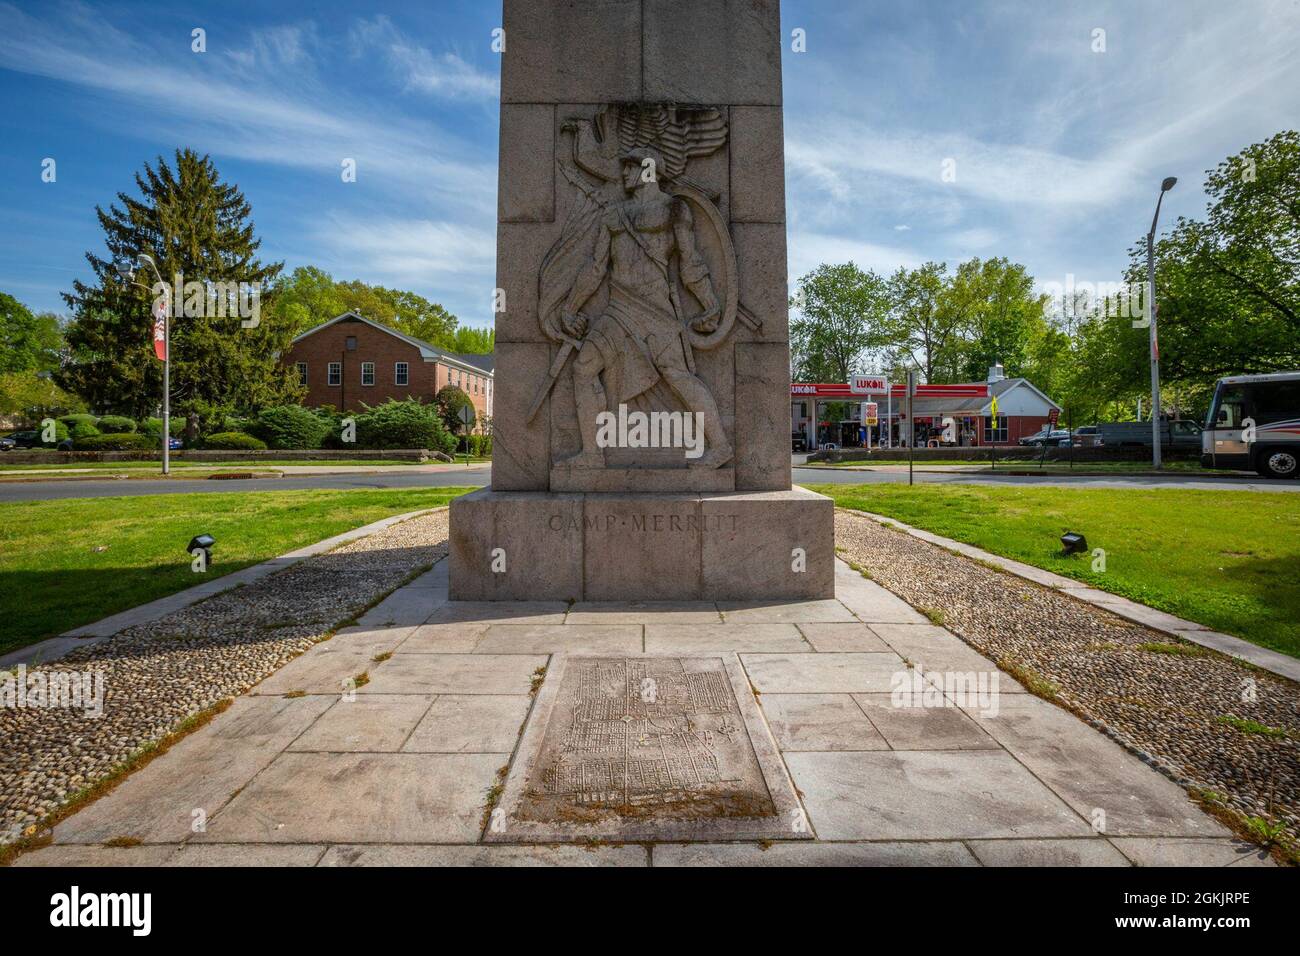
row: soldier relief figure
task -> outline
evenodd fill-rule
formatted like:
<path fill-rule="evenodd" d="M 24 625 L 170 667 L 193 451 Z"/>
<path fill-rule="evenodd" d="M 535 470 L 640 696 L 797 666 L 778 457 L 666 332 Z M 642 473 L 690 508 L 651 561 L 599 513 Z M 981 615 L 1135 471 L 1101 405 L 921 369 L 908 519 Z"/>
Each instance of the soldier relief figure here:
<path fill-rule="evenodd" d="M 605 444 L 597 439 L 601 421 L 629 408 L 662 408 L 672 395 L 688 415 L 687 440 L 694 422 L 702 432 L 703 450 L 686 456 L 690 468 L 717 469 L 734 457 L 714 396 L 696 372 L 694 350 L 714 348 L 726 339 L 736 318 L 758 324 L 740 309 L 736 294 L 735 256 L 726 227 L 710 194 L 683 174 L 688 158 L 713 152 L 726 141 L 726 124 L 717 110 L 638 105 L 605 108 L 594 120 L 570 120 L 561 129 L 573 138 L 572 163 L 561 154 L 559 171 L 581 193 L 561 235 L 542 263 L 539 281 L 540 322 L 547 336 L 561 345 L 548 380 L 529 413 L 531 419 L 574 352 L 573 381 L 581 448 L 562 463 L 568 468 L 605 469 Z M 701 219 L 714 235 L 716 270 L 711 270 L 696 239 Z"/>

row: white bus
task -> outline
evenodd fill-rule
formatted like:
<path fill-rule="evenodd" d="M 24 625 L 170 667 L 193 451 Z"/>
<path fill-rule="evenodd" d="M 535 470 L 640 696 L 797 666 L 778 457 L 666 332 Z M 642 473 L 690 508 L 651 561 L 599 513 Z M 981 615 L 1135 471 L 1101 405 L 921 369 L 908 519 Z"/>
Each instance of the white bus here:
<path fill-rule="evenodd" d="M 1266 477 L 1289 479 L 1300 477 L 1300 371 L 1292 372 L 1226 377 L 1218 381 L 1202 436 L 1202 463 L 1205 467 L 1253 470 Z"/>

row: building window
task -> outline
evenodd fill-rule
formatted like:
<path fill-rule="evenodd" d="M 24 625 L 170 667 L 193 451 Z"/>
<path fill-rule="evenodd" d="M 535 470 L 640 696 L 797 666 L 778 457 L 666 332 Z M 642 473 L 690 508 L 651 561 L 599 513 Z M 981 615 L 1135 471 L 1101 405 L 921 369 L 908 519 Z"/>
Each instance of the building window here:
<path fill-rule="evenodd" d="M 328 365 L 328 371 L 327 384 L 331 386 L 337 386 L 341 384 L 342 372 L 341 363 L 337 362 L 330 362 Z"/>
<path fill-rule="evenodd" d="M 399 386 L 404 386 L 408 385 L 408 380 L 409 370 L 408 363 L 404 362 L 396 362 L 394 367 L 395 369 L 395 384 Z"/>
<path fill-rule="evenodd" d="M 363 362 L 361 368 L 361 384 L 364 386 L 373 386 L 375 383 L 375 364 L 372 362 Z"/>
<path fill-rule="evenodd" d="M 984 436 L 983 440 L 985 444 L 1004 443 L 1008 441 L 1008 416 L 1000 414 L 997 418 L 997 427 L 993 428 L 993 419 L 989 416 L 984 416 L 983 430 Z"/>
<path fill-rule="evenodd" d="M 355 351 L 357 347 L 357 338 L 354 336 L 347 336 L 345 342 L 346 350 L 351 351 Z"/>
<path fill-rule="evenodd" d="M 298 376 L 298 384 L 303 387 L 308 386 L 308 365 L 304 362 L 298 362 L 296 365 Z"/>

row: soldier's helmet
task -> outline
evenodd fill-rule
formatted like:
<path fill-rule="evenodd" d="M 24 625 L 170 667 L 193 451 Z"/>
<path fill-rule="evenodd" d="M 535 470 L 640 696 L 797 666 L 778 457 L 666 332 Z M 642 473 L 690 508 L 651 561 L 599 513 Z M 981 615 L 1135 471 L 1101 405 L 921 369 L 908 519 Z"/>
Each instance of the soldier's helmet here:
<path fill-rule="evenodd" d="M 666 166 L 662 155 L 655 147 L 644 146 L 630 149 L 624 152 L 620 157 L 621 163 L 625 165 L 630 164 L 644 168 L 647 158 L 653 163 L 653 174 L 657 180 L 667 178 Z"/>

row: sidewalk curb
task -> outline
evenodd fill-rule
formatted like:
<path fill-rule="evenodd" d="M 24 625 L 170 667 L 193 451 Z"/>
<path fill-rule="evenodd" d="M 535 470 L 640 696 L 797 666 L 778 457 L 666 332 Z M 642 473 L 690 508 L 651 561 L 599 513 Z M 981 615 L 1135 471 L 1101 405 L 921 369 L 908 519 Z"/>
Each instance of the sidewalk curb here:
<path fill-rule="evenodd" d="M 148 623 L 231 589 L 252 583 L 297 564 L 303 560 L 333 550 L 342 545 L 411 519 L 444 510 L 449 506 L 443 506 L 394 515 L 342 533 L 193 587 L 117 613 L 54 637 L 0 656 L 0 668 L 51 662 L 60 658 L 72 650 L 96 644 L 131 626 Z"/>
<path fill-rule="evenodd" d="M 1006 572 L 1051 589 L 1151 629 L 1217 651 L 1300 684 L 1300 660 L 1250 643 L 1244 640 L 1093 587 L 1073 579 L 985 551 L 979 548 L 916 528 L 889 517 L 855 509 L 841 508 L 844 512 L 868 518 L 919 539 L 957 553 L 965 557 L 993 565 Z"/>

